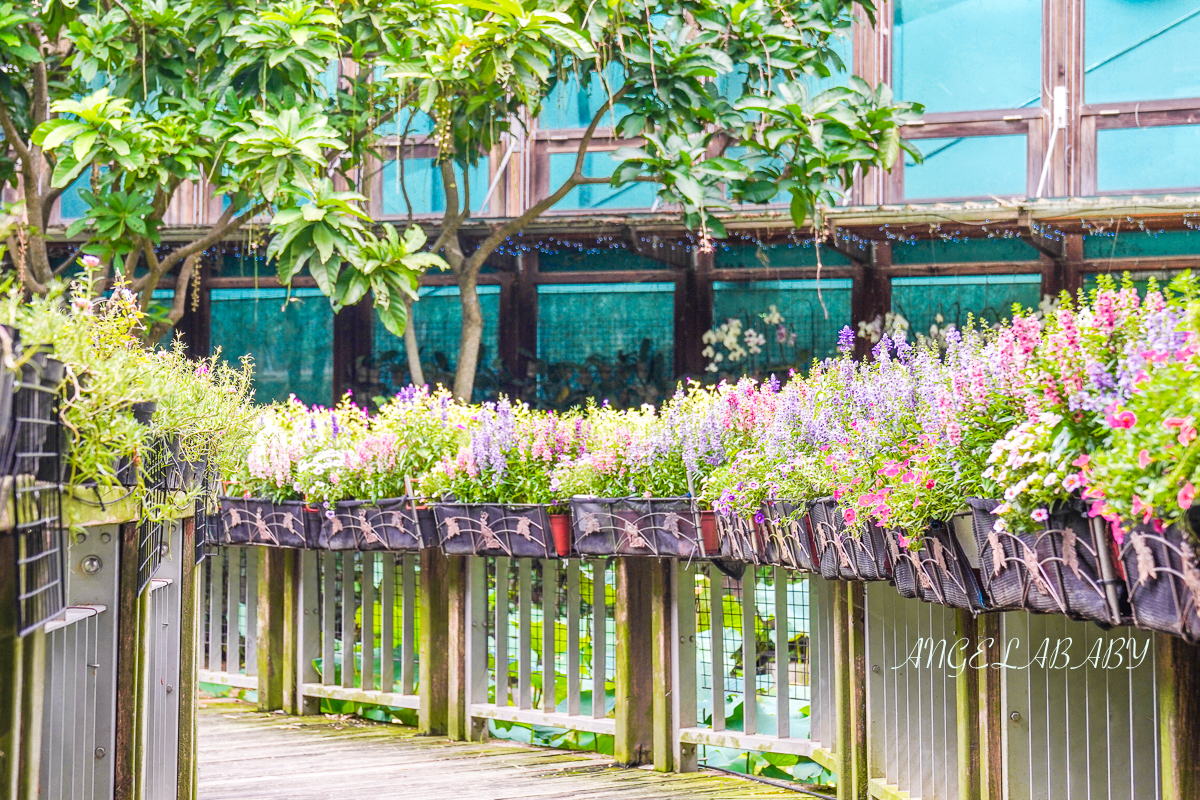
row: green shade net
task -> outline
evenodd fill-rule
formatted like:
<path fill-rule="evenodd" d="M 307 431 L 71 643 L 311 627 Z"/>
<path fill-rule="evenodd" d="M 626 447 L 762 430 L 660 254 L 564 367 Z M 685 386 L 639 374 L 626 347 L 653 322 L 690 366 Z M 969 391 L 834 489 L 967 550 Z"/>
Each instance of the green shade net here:
<path fill-rule="evenodd" d="M 422 287 L 410 321 L 415 329 L 425 382 L 431 386 L 442 385 L 452 387 L 457 364 L 461 329 L 461 310 L 460 291 L 457 286 L 443 287 Z M 404 341 L 387 330 L 376 315 L 373 327 L 373 359 L 370 395 L 391 395 L 411 382 Z M 498 390 L 499 286 L 477 286 L 484 322 L 483 336 L 475 387 L 475 401 L 494 398 Z"/>
<path fill-rule="evenodd" d="M 718 374 L 732 378 L 742 374 L 764 377 L 775 374 L 784 379 L 790 369 L 807 370 L 814 358 L 820 359 L 835 356 L 839 331 L 851 324 L 851 281 L 846 279 L 820 281 L 820 300 L 816 280 L 787 280 L 735 283 L 714 282 L 713 326 L 724 324 L 733 317 L 741 321 L 742 345 L 747 351 L 746 357 L 730 363 L 727 358 L 718 363 Z M 763 338 L 761 344 L 750 347 L 750 330 Z"/>
<path fill-rule="evenodd" d="M 333 316 L 328 300 L 316 289 L 293 289 L 290 302 L 283 308 L 287 292 L 283 289 L 214 289 L 211 293 L 211 341 L 213 349 L 220 348 L 223 359 L 235 365 L 243 355 L 252 356 L 254 363 L 255 400 L 265 403 L 282 400 L 293 394 L 306 403 L 328 404 L 332 399 L 332 350 Z"/>
<path fill-rule="evenodd" d="M 950 324 L 960 328 L 965 325 L 968 316 L 991 323 L 1010 318 L 1013 304 L 1018 303 L 1025 308 L 1037 308 L 1041 298 L 1041 276 L 1036 274 L 892 278 L 892 310 L 904 316 L 910 324 L 910 332 L 930 336 L 933 325 L 941 332 Z"/>
<path fill-rule="evenodd" d="M 594 398 L 622 408 L 657 402 L 674 389 L 673 355 L 674 345 L 674 282 L 673 283 L 545 285 L 538 287 L 538 395 L 540 403 L 561 409 Z"/>
<path fill-rule="evenodd" d="M 1190 230 L 1185 231 L 1145 232 L 1137 230 L 1115 230 L 1109 233 L 1088 235 L 1084 240 L 1084 259 L 1091 260 L 1114 258 L 1131 259 L 1147 258 L 1152 260 L 1146 266 L 1158 266 L 1153 260 L 1160 257 L 1200 254 L 1200 231 Z"/>

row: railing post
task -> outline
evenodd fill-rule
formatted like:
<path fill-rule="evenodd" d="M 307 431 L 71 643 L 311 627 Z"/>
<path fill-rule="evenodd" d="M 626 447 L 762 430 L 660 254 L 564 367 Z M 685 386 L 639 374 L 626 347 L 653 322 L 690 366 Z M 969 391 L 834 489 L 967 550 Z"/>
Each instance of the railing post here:
<path fill-rule="evenodd" d="M 449 687 L 451 670 L 457 665 L 451 660 L 450 643 L 450 621 L 451 594 L 457 591 L 451 574 L 457 569 L 461 572 L 461 557 L 456 558 L 459 563 L 452 564 L 450 558 L 437 549 L 429 548 L 421 551 L 419 600 L 418 604 L 419 658 L 419 697 L 418 732 L 423 735 L 446 735 L 449 730 Z"/>
<path fill-rule="evenodd" d="M 671 562 L 670 568 L 675 572 L 671 595 L 671 606 L 673 613 L 671 637 L 671 656 L 672 672 L 670 704 L 673 710 L 674 725 L 670 728 L 676 770 L 680 772 L 692 772 L 697 770 L 697 746 L 678 742 L 679 729 L 695 727 L 697 723 L 696 654 L 696 563 Z"/>
<path fill-rule="evenodd" d="M 674 561 L 652 561 L 651 629 L 652 645 L 652 658 L 653 766 L 656 771 L 669 772 L 675 769 L 674 745 L 676 737 L 676 719 L 672 702 L 674 677 L 672 654 L 673 630 Z"/>
<path fill-rule="evenodd" d="M 979 675 L 968 663 L 978 646 L 979 636 L 976 619 L 970 612 L 960 609 L 956 613 L 956 640 L 950 657 L 954 663 L 963 663 L 956 677 L 956 692 L 958 795 L 959 800 L 979 800 L 981 788 L 980 708 Z"/>
<path fill-rule="evenodd" d="M 850 729 L 851 757 L 850 796 L 858 800 L 867 800 L 869 792 L 867 738 L 866 640 L 865 584 L 861 582 L 850 582 L 846 587 L 849 659 L 848 666 L 851 716 Z"/>
<path fill-rule="evenodd" d="M 1002 617 L 999 613 L 981 615 L 977 620 L 977 647 L 984 655 L 976 660 L 976 651 L 969 652 L 967 669 L 979 673 L 976 679 L 979 693 L 978 714 L 980 757 L 980 800 L 1001 800 L 1005 797 L 1004 774 L 1003 733 L 1006 722 L 1003 701 L 1003 670 L 987 668 L 978 669 L 971 664 L 996 664 L 1002 661 Z"/>
<path fill-rule="evenodd" d="M 1155 633 L 1155 662 L 1157 674 L 1160 734 L 1160 763 L 1163 800 L 1179 800 L 1200 797 L 1200 716 L 1200 648 L 1168 634 Z"/>
<path fill-rule="evenodd" d="M 615 693 L 616 731 L 614 745 L 614 758 L 618 764 L 631 766 L 650 762 L 653 754 L 653 658 L 652 615 L 651 610 L 654 587 L 654 572 L 658 565 L 648 559 L 618 558 L 616 567 L 615 632 Z"/>
<path fill-rule="evenodd" d="M 257 634 L 256 638 L 258 690 L 257 707 L 259 711 L 271 711 L 283 709 L 285 704 L 284 687 L 287 674 L 291 671 L 287 665 L 288 649 L 285 645 L 286 615 L 289 605 L 285 599 L 292 582 L 291 553 L 278 548 L 263 548 L 257 554 Z"/>
<path fill-rule="evenodd" d="M 295 667 L 296 685 L 292 703 L 288 705 L 290 713 L 297 715 L 314 715 L 319 713 L 320 702 L 318 698 L 304 697 L 302 686 L 306 683 L 319 683 L 320 677 L 313 662 L 321 652 L 321 609 L 318 588 L 318 553 L 306 550 L 297 554 L 300 563 L 297 580 L 296 621 L 296 663 Z M 322 664 L 332 664 L 332 659 Z"/>
<path fill-rule="evenodd" d="M 142 737 L 139 723 L 143 720 L 144 702 L 142 658 L 144 605 L 138 589 L 138 522 L 125 522 L 119 526 L 119 576 L 116 614 L 118 623 L 116 666 L 118 691 L 116 695 L 114 761 L 114 797 L 118 800 L 131 800 L 140 795 L 139 769 Z"/>
<path fill-rule="evenodd" d="M 176 787 L 176 800 L 192 800 L 196 795 L 196 738 L 197 666 L 198 610 L 200 599 L 198 573 L 195 556 L 195 517 L 187 517 L 182 520 L 181 551 L 176 557 L 180 559 L 180 620 L 179 629 L 180 643 L 179 672 L 177 698 L 179 718 L 178 727 L 178 771 Z"/>

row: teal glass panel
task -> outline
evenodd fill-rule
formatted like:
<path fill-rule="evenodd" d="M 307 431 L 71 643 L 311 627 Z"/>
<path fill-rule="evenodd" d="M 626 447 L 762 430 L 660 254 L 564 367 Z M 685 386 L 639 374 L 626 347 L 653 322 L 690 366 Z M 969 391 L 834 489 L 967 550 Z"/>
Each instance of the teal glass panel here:
<path fill-rule="evenodd" d="M 400 181 L 400 172 L 395 159 L 384 164 L 382 179 L 383 187 L 383 215 L 388 216 L 407 216 L 411 202 L 413 214 L 441 213 L 446 210 L 446 198 L 440 170 L 432 158 L 410 158 L 404 160 L 403 192 Z M 489 159 L 483 156 L 477 164 L 469 169 L 469 187 L 473 212 L 478 212 L 482 207 L 489 185 Z M 454 168 L 461 188 L 462 169 L 456 164 Z M 407 192 L 407 204 L 404 196 Z"/>
<path fill-rule="evenodd" d="M 720 325 L 732 318 L 740 319 L 744 333 L 751 330 L 763 337 L 762 353 L 748 355 L 746 362 L 721 370 L 763 375 L 775 372 L 782 379 L 788 369 L 807 370 L 813 360 L 836 356 L 838 333 L 845 326 L 852 325 L 851 304 L 852 281 L 845 279 L 825 279 L 820 282 L 820 299 L 816 280 L 788 280 L 753 282 L 714 282 L 713 325 Z M 783 320 L 774 320 L 771 306 Z"/>
<path fill-rule="evenodd" d="M 1103 130 L 1097 131 L 1097 191 L 1102 192 L 1200 187 L 1200 126 L 1191 125 Z"/>
<path fill-rule="evenodd" d="M 669 375 L 674 345 L 674 282 L 638 284 L 602 284 L 542 285 L 538 287 L 538 358 L 546 362 L 583 362 L 593 356 L 610 362 L 621 356 L 639 355 L 648 341 L 651 352 L 659 355 Z"/>
<path fill-rule="evenodd" d="M 457 286 L 421 287 L 410 321 L 415 331 L 425 380 L 430 386 L 442 385 L 452 388 L 461 335 L 461 310 L 460 291 Z M 498 286 L 486 285 L 477 287 L 484 320 L 483 336 L 476 383 L 476 400 L 486 399 L 494 394 L 497 370 L 500 290 Z M 373 327 L 373 343 L 374 365 L 381 373 L 377 382 L 382 384 L 386 393 L 393 393 L 411 382 L 404 342 L 386 329 L 376 316 Z"/>
<path fill-rule="evenodd" d="M 1200 231 L 1168 231 L 1149 233 L 1136 230 L 1086 236 L 1084 240 L 1084 258 L 1090 260 L 1108 258 L 1138 259 L 1200 254 Z"/>
<path fill-rule="evenodd" d="M 716 268 L 762 268 L 817 267 L 817 253 L 811 242 L 764 245 L 717 242 L 714 256 Z M 850 261 L 829 246 L 822 246 L 820 252 L 821 265 L 826 266 L 850 266 Z"/>
<path fill-rule="evenodd" d="M 79 195 L 80 190 L 91 190 L 91 170 L 86 170 L 81 174 L 65 189 L 59 198 L 59 208 L 61 219 L 67 222 L 84 217 L 88 210 L 88 205 Z M 99 171 L 103 174 L 108 172 L 108 166 L 101 166 Z"/>
<path fill-rule="evenodd" d="M 597 113 L 605 106 L 611 95 L 619 90 L 624 83 L 623 71 L 619 64 L 611 63 L 604 72 L 604 80 L 599 79 L 598 73 L 590 73 L 585 85 L 581 87 L 580 78 L 573 73 L 565 80 L 556 85 L 544 102 L 538 122 L 541 129 L 584 129 L 588 127 Z M 606 114 L 599 123 L 600 127 L 612 127 L 629 110 L 625 105 L 617 104 L 614 111 Z"/>
<path fill-rule="evenodd" d="M 340 76 L 339 62 L 335 60 L 330 62 L 324 71 L 317 76 L 317 81 L 321 87 L 326 97 L 332 97 L 336 94 L 338 87 L 338 80 Z"/>
<path fill-rule="evenodd" d="M 935 240 L 923 240 L 912 243 L 895 241 L 892 246 L 892 260 L 894 264 L 934 264 L 977 262 L 1022 261 L 1038 261 L 1041 254 L 1036 249 L 1019 237 L 989 239 L 985 238 L 955 241 Z"/>
<path fill-rule="evenodd" d="M 672 269 L 670 264 L 642 256 L 634 252 L 620 248 L 592 251 L 563 250 L 555 253 L 539 253 L 538 271 L 543 272 L 569 272 L 611 270 L 667 270 Z M 683 249 L 686 245 L 679 243 L 678 248 Z"/>
<path fill-rule="evenodd" d="M 904 167 L 904 196 L 906 200 L 987 198 L 991 196 L 1025 196 L 1027 192 L 1026 135 L 1007 135 L 958 138 L 918 139 L 913 142 L 924 156 L 925 161 L 917 166 L 906 153 Z"/>
<path fill-rule="evenodd" d="M 656 193 L 656 185 L 644 182 L 632 182 L 618 188 L 605 184 L 591 184 L 578 186 L 570 190 L 554 208 L 558 210 L 586 210 L 643 209 L 653 205 Z M 549 154 L 549 188 L 552 193 L 572 175 L 575 165 L 576 155 L 572 153 Z M 606 152 L 591 152 L 585 155 L 583 174 L 587 177 L 609 177 L 619 163 Z"/>
<path fill-rule="evenodd" d="M 924 104 L 927 112 L 942 112 L 1029 107 L 1038 103 L 1041 97 L 1042 0 L 896 0 L 893 25 L 894 89 L 899 98 Z"/>
<path fill-rule="evenodd" d="M 250 355 L 254 361 L 255 401 L 266 403 L 283 400 L 293 393 L 306 403 L 328 404 L 332 398 L 332 349 L 333 315 L 327 298 L 317 289 L 292 289 L 292 300 L 284 307 L 287 292 L 283 289 L 211 289 L 211 341 L 213 349 L 221 348 L 221 357 L 235 366 L 242 355 Z"/>
<path fill-rule="evenodd" d="M 152 316 L 160 315 L 165 316 L 173 303 L 175 294 L 174 289 L 157 289 L 153 291 L 150 307 Z M 158 340 L 156 347 L 164 349 L 171 349 L 174 336 L 174 328 Z"/>
<path fill-rule="evenodd" d="M 1200 72 L 1197 68 L 1195 44 L 1200 35 L 1200 5 L 1194 0 L 1085 0 L 1085 100 L 1088 104 L 1200 96 Z"/>
<path fill-rule="evenodd" d="M 969 313 L 976 320 L 985 320 L 991 323 L 1010 317 L 1013 304 L 1018 303 L 1023 307 L 1036 309 L 1041 299 L 1041 276 L 1037 274 L 892 278 L 891 282 L 892 310 L 904 316 L 908 320 L 912 334 L 930 335 L 930 327 L 936 325 L 940 330 L 952 324 L 960 328 L 965 325 Z"/>

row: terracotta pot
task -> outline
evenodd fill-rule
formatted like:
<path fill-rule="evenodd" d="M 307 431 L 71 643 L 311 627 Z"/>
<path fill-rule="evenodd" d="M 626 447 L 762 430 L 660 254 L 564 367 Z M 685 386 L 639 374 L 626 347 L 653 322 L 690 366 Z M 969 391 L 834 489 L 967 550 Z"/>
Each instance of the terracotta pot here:
<path fill-rule="evenodd" d="M 710 555 L 717 554 L 720 549 L 716 516 L 713 510 L 700 511 L 701 533 L 703 546 L 706 555 Z"/>
<path fill-rule="evenodd" d="M 570 555 L 571 547 L 571 514 L 549 514 L 551 531 L 556 550 L 559 557 L 565 558 Z"/>

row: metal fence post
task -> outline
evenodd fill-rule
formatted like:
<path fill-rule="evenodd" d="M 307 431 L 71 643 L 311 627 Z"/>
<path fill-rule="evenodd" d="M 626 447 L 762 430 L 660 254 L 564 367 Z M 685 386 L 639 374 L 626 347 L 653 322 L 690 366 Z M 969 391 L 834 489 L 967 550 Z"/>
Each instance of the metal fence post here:
<path fill-rule="evenodd" d="M 615 693 L 616 731 L 614 743 L 614 759 L 620 765 L 638 765 L 651 761 L 653 754 L 653 651 L 651 603 L 646 601 L 653 596 L 654 571 L 658 565 L 648 559 L 618 558 L 616 570 L 615 627 Z"/>
<path fill-rule="evenodd" d="M 456 586 L 450 575 L 456 566 L 461 572 L 461 563 L 452 564 L 450 558 L 437 549 L 430 548 L 420 551 L 420 564 L 418 614 L 419 660 L 420 676 L 418 686 L 420 702 L 418 717 L 418 733 L 425 735 L 446 735 L 449 729 L 449 680 L 451 671 L 457 667 L 451 659 L 450 636 L 451 592 L 460 592 L 461 582 Z"/>

